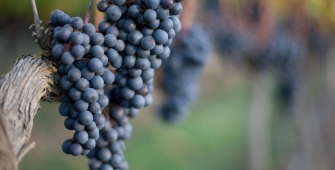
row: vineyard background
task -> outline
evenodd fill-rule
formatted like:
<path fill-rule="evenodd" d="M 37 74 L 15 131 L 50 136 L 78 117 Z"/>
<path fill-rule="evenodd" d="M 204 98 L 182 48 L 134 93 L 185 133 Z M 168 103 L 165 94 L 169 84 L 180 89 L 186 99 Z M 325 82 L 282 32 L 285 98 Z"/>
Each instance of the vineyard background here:
<path fill-rule="evenodd" d="M 215 170 L 227 169 L 236 170 L 252 169 L 252 159 L 253 153 L 250 152 L 250 136 L 255 135 L 250 132 L 250 110 L 254 107 L 255 93 L 255 74 L 247 64 L 237 64 L 219 50 L 214 47 L 209 61 L 205 68 L 201 84 L 201 92 L 199 98 L 191 109 L 190 114 L 184 121 L 176 125 L 165 124 L 155 116 L 156 109 L 164 97 L 159 85 L 162 74 L 157 73 L 156 86 L 153 106 L 141 110 L 140 116 L 132 121 L 134 130 L 131 140 L 127 141 L 126 157 L 132 170 L 144 170 L 158 169 L 167 170 L 183 170 L 187 169 L 198 170 L 210 169 Z M 304 98 L 313 103 L 318 100 L 322 103 L 309 110 L 319 116 L 311 119 L 329 119 L 328 123 L 330 127 L 325 125 L 321 131 L 333 132 L 334 127 L 333 116 L 327 113 L 333 113 L 334 108 L 324 106 L 332 106 L 334 90 L 332 72 L 334 61 L 333 41 L 335 8 L 335 3 L 329 0 L 321 2 L 317 0 L 297 0 L 293 1 L 281 0 L 280 2 L 268 7 L 273 11 L 278 11 L 275 21 L 288 17 L 294 10 L 289 7 L 295 5 L 304 9 L 303 18 L 307 18 L 320 30 L 325 30 L 326 37 L 332 41 L 327 42 L 328 48 L 321 48 L 323 53 L 317 52 L 307 54 L 310 59 L 306 60 L 304 83 L 301 87 L 308 89 Z M 301 137 L 299 127 L 301 118 L 300 114 L 286 113 L 278 101 L 276 88 L 277 76 L 273 71 L 266 71 L 267 85 L 260 91 L 267 102 L 260 106 L 268 110 L 267 129 L 265 139 L 269 142 L 265 147 L 268 157 L 263 167 L 274 170 L 289 169 L 298 164 L 304 164 L 306 151 L 302 149 L 301 141 L 309 139 Z M 83 157 L 74 157 L 62 154 L 61 145 L 64 139 L 72 134 L 63 127 L 64 118 L 58 114 L 58 103 L 50 103 L 42 102 L 41 107 L 35 118 L 32 140 L 37 142 L 36 148 L 29 152 L 20 165 L 20 169 L 24 170 L 39 169 L 87 169 L 87 159 Z M 40 51 L 38 45 L 34 43 L 28 28 L 33 21 L 29 1 L 20 0 L 20 4 L 7 1 L 0 1 L 0 74 L 3 75 L 11 69 L 16 58 L 24 54 L 31 54 Z M 88 2 L 84 3 L 80 0 L 71 0 L 71 4 L 66 0 L 50 1 L 36 0 L 37 5 L 41 19 L 46 23 L 51 11 L 59 8 L 71 16 L 84 16 L 86 11 Z M 228 0 L 224 2 L 230 5 L 226 7 L 232 11 L 241 11 L 250 4 L 250 1 L 239 1 Z M 203 16 L 197 16 L 198 23 L 204 22 Z M 331 153 L 334 144 L 325 145 Z M 199 4 L 199 13 L 203 13 L 203 4 Z M 303 99 L 298 110 L 306 106 Z M 306 125 L 316 126 L 313 121 Z M 218 18 L 216 22 L 222 22 Z M 321 47 L 327 46 L 321 43 Z"/>

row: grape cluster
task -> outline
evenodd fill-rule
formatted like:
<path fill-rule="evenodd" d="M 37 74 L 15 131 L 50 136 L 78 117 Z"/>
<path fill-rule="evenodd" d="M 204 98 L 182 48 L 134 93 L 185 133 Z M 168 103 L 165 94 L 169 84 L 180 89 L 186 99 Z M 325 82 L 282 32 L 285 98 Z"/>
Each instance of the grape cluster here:
<path fill-rule="evenodd" d="M 154 74 L 154 70 L 160 67 L 163 60 L 169 57 L 170 53 L 170 46 L 175 35 L 181 28 L 180 22 L 177 16 L 182 12 L 181 0 L 137 0 L 133 1 L 117 0 L 101 0 L 97 5 L 98 10 L 106 13 L 106 20 L 99 23 L 99 31 L 106 35 L 115 35 L 119 41 L 123 43 L 122 50 L 111 50 L 106 53 L 112 66 L 117 69 L 116 79 L 114 84 L 118 87 L 116 88 L 117 104 L 126 108 L 134 108 L 139 109 L 151 105 L 153 100 L 150 92 L 152 88 Z"/>
<path fill-rule="evenodd" d="M 106 20 L 100 22 L 97 31 L 91 23 L 84 24 L 81 18 L 77 17 L 71 18 L 60 10 L 56 10 L 51 13 L 51 22 L 54 26 L 52 46 L 52 56 L 61 63 L 57 71 L 61 76 L 60 85 L 63 91 L 62 96 L 62 103 L 59 109 L 60 115 L 67 117 L 64 124 L 67 129 L 76 131 L 72 139 L 66 140 L 63 144 L 63 152 L 76 156 L 80 154 L 86 155 L 90 160 L 89 169 L 128 169 L 128 164 L 124 157 L 124 140 L 130 139 L 132 128 L 128 118 L 137 117 L 139 109 L 150 105 L 153 101 L 152 97 L 154 70 L 160 67 L 163 60 L 170 56 L 170 46 L 175 35 L 182 28 L 178 16 L 182 11 L 181 0 L 101 0 L 97 5 L 97 9 L 106 14 Z M 108 83 L 110 90 L 103 90 Z M 108 70 L 112 68 L 113 72 Z"/>
<path fill-rule="evenodd" d="M 102 113 L 103 108 L 107 106 L 109 102 L 108 98 L 104 93 L 103 87 L 107 84 L 113 84 L 115 76 L 111 71 L 107 70 L 108 63 L 108 59 L 104 52 L 103 48 L 100 46 L 103 41 L 96 32 L 94 25 L 87 23 L 84 27 L 83 20 L 79 17 L 75 17 L 71 18 L 66 14 L 59 10 L 54 10 L 50 16 L 51 22 L 55 27 L 53 31 L 52 51 L 52 55 L 55 59 L 60 61 L 60 65 L 58 68 L 58 72 L 61 77 L 60 86 L 62 90 L 62 103 L 59 108 L 60 114 L 66 118 L 64 124 L 68 130 L 76 130 L 72 139 L 65 140 L 62 146 L 63 151 L 67 154 L 71 154 L 77 156 L 81 154 L 85 155 L 96 146 L 96 141 L 99 137 L 99 130 L 103 128 L 105 123 L 105 117 Z"/>
<path fill-rule="evenodd" d="M 197 95 L 198 88 L 198 84 L 197 82 L 201 76 L 204 64 L 205 64 L 208 58 L 210 50 L 210 42 L 209 37 L 207 33 L 201 26 L 197 25 L 193 25 L 187 33 L 180 35 L 172 45 L 171 56 L 164 62 L 163 67 L 163 88 L 167 95 L 166 100 L 162 105 L 159 111 L 159 114 L 165 121 L 174 123 L 179 121 L 187 113 L 189 105 L 194 101 Z"/>

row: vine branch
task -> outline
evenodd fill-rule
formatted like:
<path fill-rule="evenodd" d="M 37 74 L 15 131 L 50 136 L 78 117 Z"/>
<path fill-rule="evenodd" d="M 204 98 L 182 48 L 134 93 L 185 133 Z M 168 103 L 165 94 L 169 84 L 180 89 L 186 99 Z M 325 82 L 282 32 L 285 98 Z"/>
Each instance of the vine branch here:
<path fill-rule="evenodd" d="M 56 69 L 54 67 L 52 62 L 42 56 L 33 56 L 29 55 L 17 60 L 12 70 L 0 79 L 0 170 L 16 170 L 18 164 L 25 154 L 35 146 L 35 142 L 29 142 L 30 137 L 33 125 L 33 119 L 39 107 L 39 101 L 44 97 L 48 95 L 51 90 L 51 86 L 53 83 L 53 77 Z"/>
<path fill-rule="evenodd" d="M 86 25 L 89 21 L 91 17 L 91 13 L 94 2 L 94 0 L 90 0 L 90 3 L 87 11 L 86 14 L 84 22 L 84 25 Z"/>
<path fill-rule="evenodd" d="M 39 17 L 36 5 L 35 0 L 30 0 L 32 8 L 34 19 L 34 23 L 35 24 L 31 25 L 29 29 L 33 31 L 33 35 L 37 40 L 38 43 L 39 41 L 43 36 L 41 32 L 41 29 L 44 29 L 42 28 L 44 27 L 41 28 L 41 25 L 42 22 Z"/>

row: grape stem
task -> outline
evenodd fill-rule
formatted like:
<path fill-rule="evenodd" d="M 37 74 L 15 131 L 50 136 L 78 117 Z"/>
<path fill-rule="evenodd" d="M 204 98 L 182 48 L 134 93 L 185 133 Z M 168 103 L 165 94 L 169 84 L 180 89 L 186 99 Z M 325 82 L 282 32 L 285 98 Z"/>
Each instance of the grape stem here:
<path fill-rule="evenodd" d="M 94 0 L 90 0 L 90 3 L 87 11 L 86 14 L 84 22 L 84 25 L 86 25 L 89 21 L 91 17 L 90 14 L 91 16 L 91 12 L 94 2 Z"/>
<path fill-rule="evenodd" d="M 32 28 L 30 29 L 34 29 L 33 34 L 33 35 L 37 40 L 41 38 L 42 38 L 41 29 L 41 24 L 42 22 L 39 17 L 36 5 L 35 0 L 30 0 L 31 4 L 34 17 L 34 25 L 30 27 Z"/>

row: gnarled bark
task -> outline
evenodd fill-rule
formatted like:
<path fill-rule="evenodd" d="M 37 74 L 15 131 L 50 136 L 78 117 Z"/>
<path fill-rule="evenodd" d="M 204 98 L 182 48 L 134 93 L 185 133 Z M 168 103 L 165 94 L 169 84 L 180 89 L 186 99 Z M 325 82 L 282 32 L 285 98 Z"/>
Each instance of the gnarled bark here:
<path fill-rule="evenodd" d="M 53 74 L 56 70 L 53 66 L 51 62 L 43 57 L 26 56 L 17 60 L 12 70 L 0 79 L 0 170 L 16 170 L 18 163 L 21 159 L 30 149 L 34 147 L 34 142 L 30 143 L 29 142 L 30 137 L 33 125 L 33 119 L 39 107 L 39 101 L 51 91 L 51 87 Z"/>

